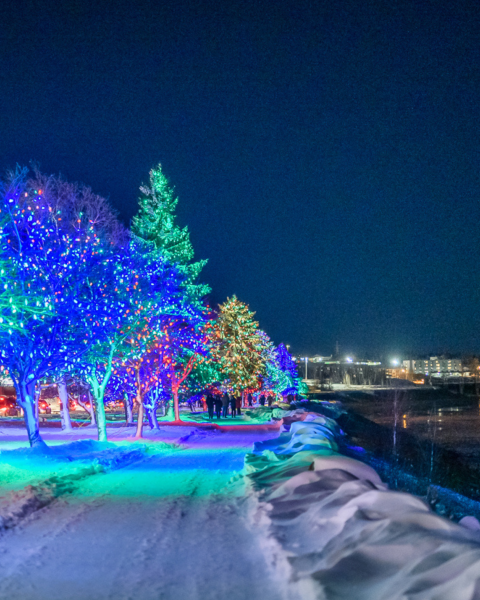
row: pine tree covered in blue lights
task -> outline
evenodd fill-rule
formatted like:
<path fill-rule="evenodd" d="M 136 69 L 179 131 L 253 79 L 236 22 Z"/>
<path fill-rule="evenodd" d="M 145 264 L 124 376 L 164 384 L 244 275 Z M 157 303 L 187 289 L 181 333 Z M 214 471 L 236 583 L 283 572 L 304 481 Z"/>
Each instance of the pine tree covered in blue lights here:
<path fill-rule="evenodd" d="M 283 395 L 303 393 L 304 386 L 298 374 L 297 366 L 291 355 L 288 351 L 284 344 L 280 344 L 276 350 L 278 368 L 286 375 L 288 383 L 282 393 Z"/>

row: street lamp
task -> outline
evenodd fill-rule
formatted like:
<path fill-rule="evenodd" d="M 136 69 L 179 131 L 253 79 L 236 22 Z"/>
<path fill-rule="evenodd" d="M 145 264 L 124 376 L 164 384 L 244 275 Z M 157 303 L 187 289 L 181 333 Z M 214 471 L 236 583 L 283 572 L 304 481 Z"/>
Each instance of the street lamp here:
<path fill-rule="evenodd" d="M 308 369 L 308 357 L 301 357 L 301 359 L 305 361 L 305 377 L 304 381 L 307 381 L 308 377 L 307 373 Z"/>

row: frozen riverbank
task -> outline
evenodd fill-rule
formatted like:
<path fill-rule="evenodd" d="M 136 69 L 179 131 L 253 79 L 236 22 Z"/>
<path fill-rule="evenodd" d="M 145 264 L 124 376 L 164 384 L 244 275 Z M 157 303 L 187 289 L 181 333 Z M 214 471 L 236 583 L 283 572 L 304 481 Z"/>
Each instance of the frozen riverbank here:
<path fill-rule="evenodd" d="M 435 599 L 472 600 L 480 598 L 480 526 L 477 520 L 467 517 L 458 525 L 433 513 L 425 503 L 412 495 L 390 491 L 374 470 L 365 464 L 337 453 L 334 434 L 337 428 L 335 422 L 315 414 L 298 411 L 291 417 L 304 419 L 293 424 L 289 432 L 276 439 L 256 444 L 254 453 L 247 457 L 246 470 L 270 523 L 270 532 L 281 545 L 292 568 L 292 579 L 309 598 L 371 600 Z"/>

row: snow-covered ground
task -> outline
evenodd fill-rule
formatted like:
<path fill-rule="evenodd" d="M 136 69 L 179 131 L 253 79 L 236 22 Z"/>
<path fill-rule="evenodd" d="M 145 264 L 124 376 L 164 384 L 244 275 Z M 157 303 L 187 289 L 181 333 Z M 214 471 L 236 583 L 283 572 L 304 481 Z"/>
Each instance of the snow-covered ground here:
<path fill-rule="evenodd" d="M 131 440 L 132 429 L 110 428 L 108 444 L 94 441 L 95 430 L 75 431 L 67 437 L 58 430 L 48 430 L 44 436 L 51 449 L 45 454 L 25 448 L 25 436 L 21 430 L 0 429 L 0 598 L 15 600 L 217 600 L 342 600 L 480 600 L 480 524 L 474 519 L 464 519 L 460 526 L 435 515 L 418 497 L 389 491 L 372 468 L 337 453 L 338 427 L 334 419 L 300 410 L 285 415 L 286 429 L 281 433 L 250 428 L 222 431 L 190 425 L 183 427 L 163 426 L 140 442 Z"/>
<path fill-rule="evenodd" d="M 2 466 L 33 487 L 22 490 L 3 489 L 2 496 L 9 499 L 3 513 L 7 518 L 0 539 L 0 598 L 24 600 L 177 599 L 281 599 L 288 599 L 287 568 L 284 576 L 279 577 L 270 538 L 258 518 L 256 499 L 245 493 L 244 479 L 237 476 L 243 469 L 245 456 L 257 438 L 266 439 L 277 434 L 222 433 L 195 429 L 164 427 L 157 436 L 141 444 L 121 441 L 104 445 L 88 441 L 54 447 L 52 454 L 45 458 L 25 450 L 1 451 Z M 55 468 L 61 489 L 48 492 Z M 99 466 L 97 472 L 79 472 L 94 463 Z M 47 435 L 60 441 L 61 433 Z M 117 453 L 117 463 L 108 460 Z"/>

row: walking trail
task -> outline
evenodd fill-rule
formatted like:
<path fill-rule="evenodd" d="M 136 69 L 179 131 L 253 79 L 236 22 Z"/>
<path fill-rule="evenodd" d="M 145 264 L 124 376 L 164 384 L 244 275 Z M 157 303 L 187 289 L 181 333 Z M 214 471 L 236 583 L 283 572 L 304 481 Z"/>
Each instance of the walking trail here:
<path fill-rule="evenodd" d="M 0 537 L 0 597 L 12 600 L 221 600 L 288 600 L 287 567 L 278 564 L 274 544 L 266 535 L 253 497 L 245 493 L 243 479 L 235 476 L 242 468 L 244 458 L 255 440 L 277 436 L 272 434 L 242 435 L 233 433 L 195 434 L 185 441 L 186 447 L 170 454 L 149 456 L 122 469 L 89 477 L 78 484 L 74 492 L 58 499 Z"/>

